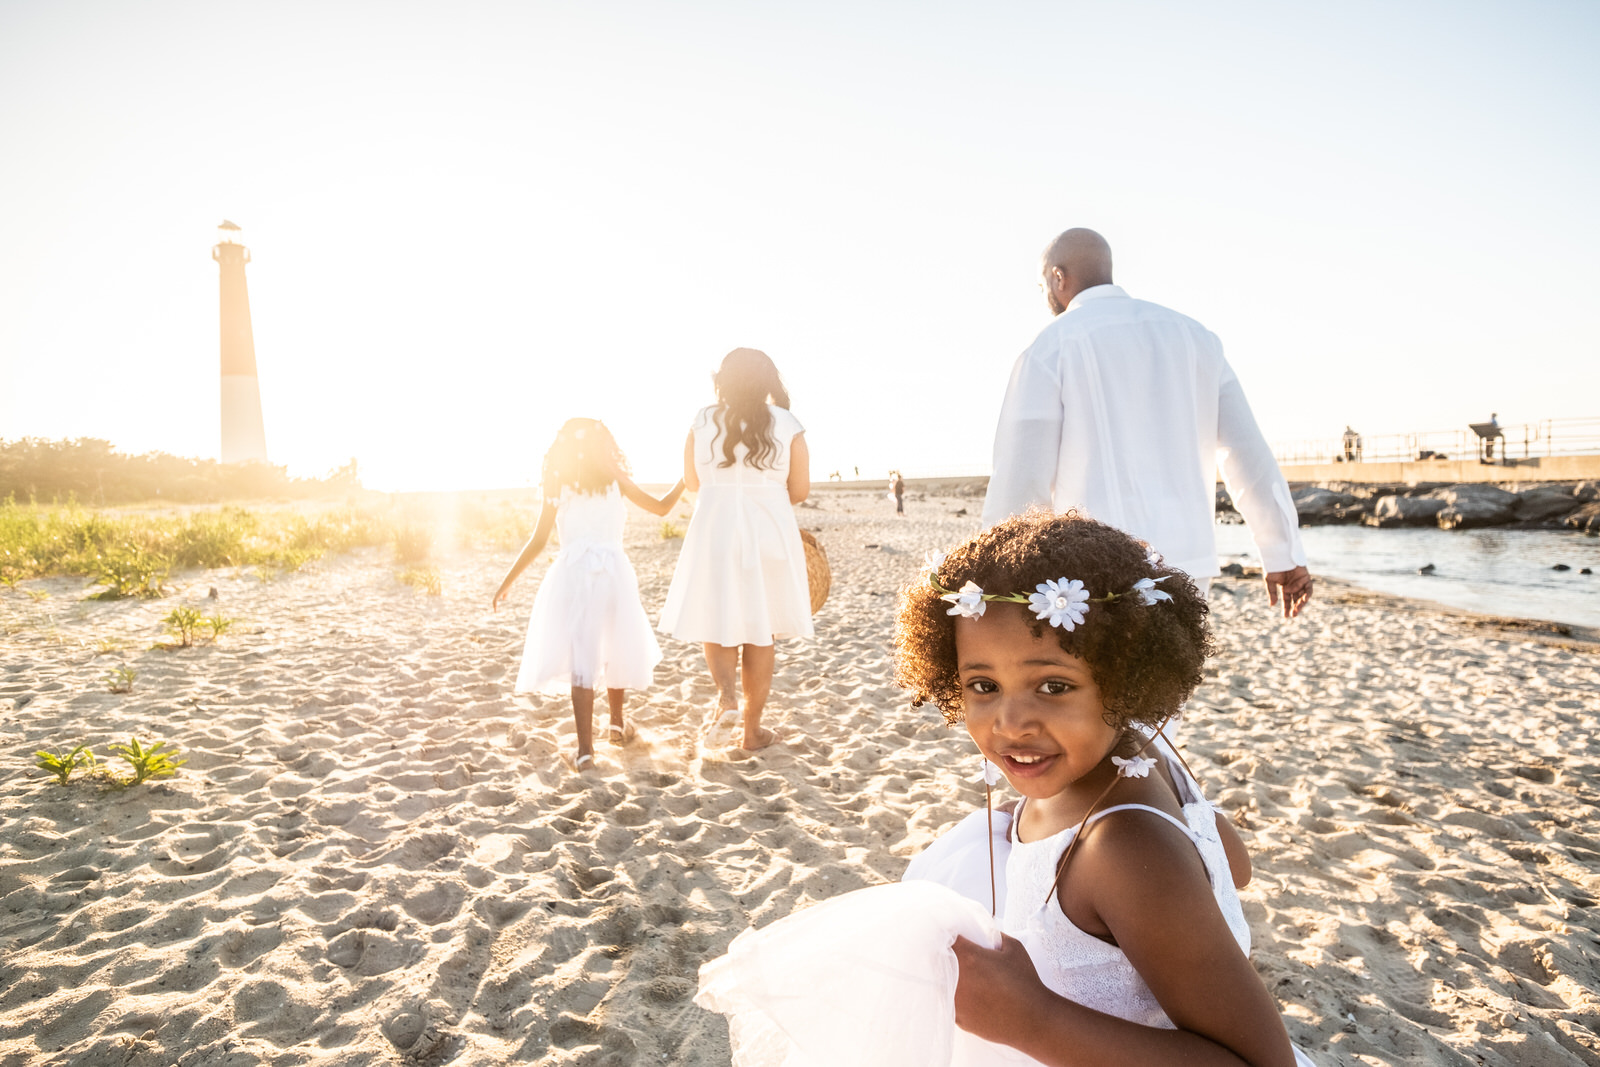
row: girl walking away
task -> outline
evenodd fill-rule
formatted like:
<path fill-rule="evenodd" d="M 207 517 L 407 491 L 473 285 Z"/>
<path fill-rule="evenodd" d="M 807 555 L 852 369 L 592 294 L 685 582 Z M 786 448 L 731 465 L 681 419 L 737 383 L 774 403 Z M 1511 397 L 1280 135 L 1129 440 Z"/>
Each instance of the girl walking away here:
<path fill-rule="evenodd" d="M 1160 732 L 1203 678 L 1203 663 L 1213 649 L 1205 602 L 1188 576 L 1165 565 L 1141 542 L 1097 521 L 1034 512 L 996 525 L 929 566 L 903 595 L 896 626 L 897 680 L 918 704 L 931 701 L 973 737 L 991 787 L 1002 775 L 1022 798 L 1012 810 L 979 809 L 914 859 L 902 883 L 849 893 L 736 940 L 727 956 L 703 968 L 698 1002 L 734 1015 L 730 1028 L 753 1054 L 734 1059 L 742 1067 L 768 1062 L 753 1050 L 810 1018 L 825 1019 L 842 1049 L 873 1045 L 868 1061 L 882 1066 L 943 1061 L 962 1065 L 1184 1063 L 1289 1067 L 1311 1063 L 1291 1045 L 1275 1003 L 1249 962 L 1249 932 L 1236 890 L 1251 877 L 1245 846 Z M 799 989 L 773 988 L 764 978 L 820 954 L 834 969 L 826 979 L 810 966 Z M 896 1004 L 913 1025 L 895 1027 L 892 1047 L 878 1048 L 883 1012 L 851 1013 L 855 1004 Z"/>
<path fill-rule="evenodd" d="M 804 548 L 792 505 L 805 499 L 810 490 L 809 461 L 803 426 L 788 409 L 789 397 L 774 362 L 761 351 L 741 348 L 727 354 L 713 380 L 718 402 L 698 412 L 685 442 L 684 479 L 698 497 L 661 615 L 660 629 L 681 640 L 702 642 L 719 703 L 707 718 L 706 745 L 731 741 L 748 750 L 766 747 L 777 739 L 761 722 L 775 670 L 775 636 L 813 636 Z"/>
<path fill-rule="evenodd" d="M 609 430 L 598 420 L 579 418 L 566 421 L 544 458 L 542 476 L 543 507 L 535 530 L 495 593 L 492 604 L 496 611 L 519 575 L 543 549 L 554 529 L 561 545 L 536 594 L 515 691 L 556 694 L 570 690 L 577 737 L 576 769 L 593 767 L 592 721 L 596 689 L 605 688 L 610 708 L 609 739 L 619 745 L 634 735 L 623 716 L 627 689 L 648 687 L 662 654 L 639 600 L 637 577 L 622 547 L 627 500 L 656 515 L 666 515 L 686 488 L 681 480 L 660 500 L 641 491 L 630 478 L 626 462 Z"/>

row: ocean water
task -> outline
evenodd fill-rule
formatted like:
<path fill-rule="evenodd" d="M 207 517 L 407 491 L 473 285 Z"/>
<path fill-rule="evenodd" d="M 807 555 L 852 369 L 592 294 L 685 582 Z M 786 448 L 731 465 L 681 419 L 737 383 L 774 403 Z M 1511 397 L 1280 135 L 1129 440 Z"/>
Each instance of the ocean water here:
<path fill-rule="evenodd" d="M 1430 600 L 1466 610 L 1600 628 L 1600 539 L 1563 531 L 1490 529 L 1448 532 L 1434 528 L 1377 529 L 1360 526 L 1316 526 L 1300 530 L 1312 573 L 1341 578 L 1372 590 Z M 1226 561 L 1254 562 L 1256 557 L 1245 526 L 1220 524 L 1217 528 L 1218 553 Z M 1429 562 L 1436 566 L 1433 575 L 1418 575 L 1417 570 Z M 1571 570 L 1553 570 L 1557 563 L 1567 564 Z M 1596 572 L 1587 576 L 1579 573 L 1586 566 Z"/>

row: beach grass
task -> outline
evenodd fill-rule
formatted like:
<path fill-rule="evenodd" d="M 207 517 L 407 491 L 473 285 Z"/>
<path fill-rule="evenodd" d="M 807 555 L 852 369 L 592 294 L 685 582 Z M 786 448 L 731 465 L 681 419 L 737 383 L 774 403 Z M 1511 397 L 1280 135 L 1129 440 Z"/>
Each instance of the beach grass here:
<path fill-rule="evenodd" d="M 6 501 L 0 504 L 0 571 L 8 585 L 26 579 L 65 575 L 91 576 L 105 586 L 104 598 L 160 595 L 163 579 L 171 570 L 252 565 L 294 570 L 326 553 L 388 542 L 393 534 L 381 516 L 356 508 L 338 508 L 310 514 L 294 510 L 255 511 L 235 506 L 178 513 L 123 512 L 87 509 L 77 505 L 43 506 Z"/>
<path fill-rule="evenodd" d="M 424 562 L 435 548 L 516 548 L 530 535 L 536 513 L 508 502 L 465 500 L 381 503 L 326 508 L 229 506 L 177 511 L 90 509 L 73 502 L 62 505 L 20 503 L 10 498 L 0 502 L 0 586 L 30 579 L 69 575 L 87 576 L 102 588 L 95 598 L 160 597 L 168 592 L 167 577 L 179 570 L 253 566 L 270 571 L 294 571 L 326 554 L 373 546 L 392 546 L 398 561 L 412 566 Z"/>

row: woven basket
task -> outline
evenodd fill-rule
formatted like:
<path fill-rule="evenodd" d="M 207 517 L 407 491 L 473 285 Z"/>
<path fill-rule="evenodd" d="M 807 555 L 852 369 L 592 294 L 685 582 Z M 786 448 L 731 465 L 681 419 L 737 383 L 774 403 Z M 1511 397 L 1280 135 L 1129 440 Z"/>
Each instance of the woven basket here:
<path fill-rule="evenodd" d="M 825 551 L 815 536 L 808 531 L 801 529 L 800 535 L 803 542 L 808 581 L 811 611 L 814 615 L 825 603 L 831 587 L 831 570 Z"/>

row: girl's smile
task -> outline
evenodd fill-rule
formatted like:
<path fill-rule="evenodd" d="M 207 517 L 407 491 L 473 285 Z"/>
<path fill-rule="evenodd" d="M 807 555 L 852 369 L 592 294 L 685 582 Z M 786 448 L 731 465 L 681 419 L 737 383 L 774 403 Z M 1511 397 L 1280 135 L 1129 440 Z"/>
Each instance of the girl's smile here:
<path fill-rule="evenodd" d="M 1100 691 L 1086 662 L 1063 651 L 1050 627 L 1036 637 L 1022 608 L 995 603 L 984 615 L 956 621 L 957 661 L 968 731 L 986 757 L 1000 768 L 1017 791 L 1037 802 L 1066 793 L 1097 769 L 1117 745 L 1122 732 L 1105 721 Z M 1075 805 L 1064 795 L 1062 816 Z M 1104 785 L 1096 774 L 1092 789 Z"/>

